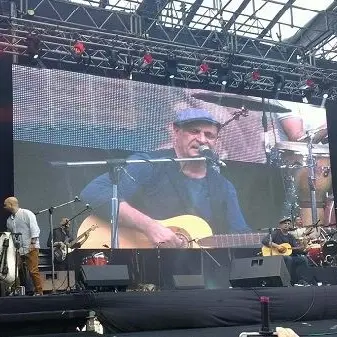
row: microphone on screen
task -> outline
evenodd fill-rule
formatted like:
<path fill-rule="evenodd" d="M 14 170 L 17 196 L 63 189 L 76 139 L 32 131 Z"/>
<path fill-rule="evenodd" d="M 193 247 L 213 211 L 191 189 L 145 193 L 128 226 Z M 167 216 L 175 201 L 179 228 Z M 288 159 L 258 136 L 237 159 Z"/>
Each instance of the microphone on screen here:
<path fill-rule="evenodd" d="M 221 161 L 216 153 L 210 149 L 207 145 L 201 145 L 199 148 L 199 153 L 207 159 L 214 163 L 215 164 L 222 167 L 226 167 L 227 166 L 225 162 Z"/>

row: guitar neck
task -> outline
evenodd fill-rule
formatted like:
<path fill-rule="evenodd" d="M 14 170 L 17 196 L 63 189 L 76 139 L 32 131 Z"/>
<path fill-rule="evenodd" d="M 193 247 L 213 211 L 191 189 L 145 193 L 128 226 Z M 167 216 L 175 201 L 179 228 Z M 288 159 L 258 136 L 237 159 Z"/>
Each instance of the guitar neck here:
<path fill-rule="evenodd" d="M 199 240 L 198 243 L 203 246 L 221 248 L 233 248 L 238 247 L 257 246 L 261 246 L 261 240 L 265 237 L 265 233 L 243 233 L 241 234 L 229 234 L 217 235 L 205 238 Z"/>
<path fill-rule="evenodd" d="M 72 247 L 74 245 L 83 238 L 91 231 L 94 229 L 90 228 L 84 232 L 77 237 L 76 239 L 71 242 L 70 247 Z"/>

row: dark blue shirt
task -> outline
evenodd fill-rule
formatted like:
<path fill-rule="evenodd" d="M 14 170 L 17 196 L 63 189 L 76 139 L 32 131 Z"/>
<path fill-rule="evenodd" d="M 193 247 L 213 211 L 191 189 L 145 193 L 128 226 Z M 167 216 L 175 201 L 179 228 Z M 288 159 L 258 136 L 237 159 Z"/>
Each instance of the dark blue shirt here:
<path fill-rule="evenodd" d="M 126 167 L 128 174 L 122 173 L 118 188 L 120 201 L 126 201 L 132 206 L 151 217 L 158 220 L 165 219 L 185 214 L 197 215 L 207 221 L 215 234 L 231 232 L 246 232 L 251 230 L 247 225 L 241 211 L 234 186 L 224 177 L 209 166 L 207 170 L 207 176 L 203 179 L 192 179 L 187 177 L 181 172 L 179 163 L 174 162 L 168 162 L 159 164 L 146 163 L 130 164 Z M 98 177 L 88 184 L 81 193 L 80 197 L 94 208 L 99 207 L 110 202 L 112 195 L 112 183 L 108 173 Z M 128 159 L 141 159 L 168 158 L 176 156 L 173 150 L 162 150 L 149 153 L 135 154 Z"/>

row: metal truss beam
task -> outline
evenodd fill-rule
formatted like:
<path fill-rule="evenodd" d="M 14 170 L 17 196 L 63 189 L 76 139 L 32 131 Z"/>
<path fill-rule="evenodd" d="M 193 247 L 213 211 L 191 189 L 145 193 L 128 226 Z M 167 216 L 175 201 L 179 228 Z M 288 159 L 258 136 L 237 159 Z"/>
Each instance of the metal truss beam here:
<path fill-rule="evenodd" d="M 258 36 L 258 38 L 263 39 L 274 26 L 288 9 L 294 4 L 296 0 L 289 0 L 276 15 L 261 32 Z"/>
<path fill-rule="evenodd" d="M 175 80 L 199 83 L 206 81 L 211 85 L 219 87 L 217 70 L 220 64 L 230 63 L 233 76 L 230 86 L 237 89 L 244 81 L 246 89 L 271 91 L 274 85 L 274 74 L 279 73 L 284 74 L 286 81 L 281 93 L 296 95 L 300 95 L 302 91 L 302 86 L 304 78 L 311 78 L 317 83 L 326 82 L 331 83 L 332 98 L 337 98 L 337 70 L 325 69 L 320 69 L 309 64 L 297 63 L 292 61 L 294 54 L 282 59 L 279 58 L 280 54 L 285 54 L 281 45 L 263 45 L 263 42 L 256 40 L 247 40 L 243 43 L 233 37 L 236 52 L 231 51 L 217 50 L 204 47 L 200 48 L 174 43 L 169 43 L 164 40 L 152 40 L 145 37 L 138 37 L 126 34 L 114 34 L 103 32 L 85 30 L 67 26 L 53 25 L 47 23 L 0 16 L 1 20 L 7 20 L 9 27 L 0 29 L 0 47 L 4 52 L 19 55 L 26 55 L 26 38 L 29 33 L 38 35 L 41 40 L 42 48 L 41 60 L 55 61 L 59 64 L 78 64 L 71 51 L 71 47 L 77 39 L 84 42 L 87 49 L 87 66 L 97 69 L 103 69 L 120 72 L 144 73 L 159 77 L 165 78 L 166 61 L 168 53 L 174 51 L 178 64 L 178 73 Z M 146 70 L 140 68 L 139 66 L 144 50 L 151 52 L 155 61 L 151 68 Z M 201 56 L 209 65 L 211 70 L 207 76 L 200 76 L 196 74 L 196 65 Z M 257 81 L 249 81 L 249 74 L 254 69 L 259 69 L 262 77 Z M 114 49 L 118 54 L 118 63 L 113 65 L 109 61 L 109 55 L 108 51 Z M 247 53 L 252 49 L 259 50 L 259 54 Z"/>
<path fill-rule="evenodd" d="M 190 9 L 186 17 L 185 21 L 185 25 L 188 26 L 192 21 L 195 15 L 202 4 L 203 2 L 203 0 L 195 0 Z"/>
<path fill-rule="evenodd" d="M 136 14 L 150 18 L 155 19 L 165 7 L 169 1 L 170 0 L 143 0 L 136 11 Z"/>
<path fill-rule="evenodd" d="M 225 25 L 223 30 L 227 32 L 235 22 L 238 17 L 247 6 L 250 2 L 252 0 L 244 0 L 239 7 L 234 13 L 231 17 L 230 19 Z"/>

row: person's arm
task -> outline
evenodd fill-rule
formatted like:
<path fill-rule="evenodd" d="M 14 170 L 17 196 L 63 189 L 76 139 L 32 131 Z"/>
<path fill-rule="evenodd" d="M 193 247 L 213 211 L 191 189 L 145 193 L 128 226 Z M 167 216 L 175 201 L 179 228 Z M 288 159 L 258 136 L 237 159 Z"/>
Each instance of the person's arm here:
<path fill-rule="evenodd" d="M 285 252 L 286 250 L 286 248 L 276 243 L 275 241 L 277 241 L 276 236 L 277 238 L 277 231 L 274 231 L 271 235 L 271 245 L 270 242 L 270 234 L 268 234 L 263 238 L 261 243 L 264 245 L 264 246 L 273 248 L 277 250 L 281 253 Z"/>
<path fill-rule="evenodd" d="M 305 132 L 302 118 L 298 117 L 291 117 L 289 116 L 288 118 L 280 119 L 280 123 L 283 129 L 289 140 L 290 141 L 296 141 L 305 135 Z"/>
<path fill-rule="evenodd" d="M 30 231 L 31 243 L 32 248 L 35 248 L 35 246 L 39 237 L 40 233 L 40 229 L 37 223 L 37 221 L 36 217 L 31 211 L 27 212 L 28 219 Z"/>
<path fill-rule="evenodd" d="M 170 229 L 163 226 L 157 221 L 146 215 L 135 208 L 125 201 L 120 203 L 119 210 L 119 220 L 121 225 L 134 228 L 145 234 L 151 243 L 155 246 L 159 244 L 159 243 L 164 244 L 165 247 L 177 247 L 181 246 L 181 242 L 175 234 Z"/>

